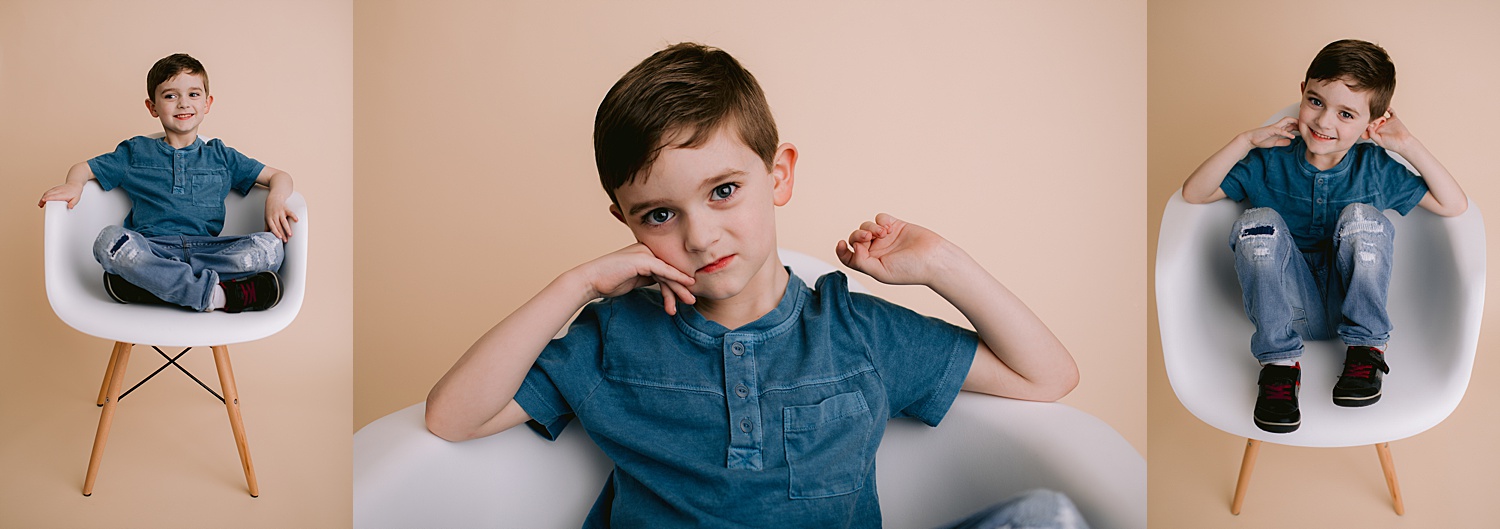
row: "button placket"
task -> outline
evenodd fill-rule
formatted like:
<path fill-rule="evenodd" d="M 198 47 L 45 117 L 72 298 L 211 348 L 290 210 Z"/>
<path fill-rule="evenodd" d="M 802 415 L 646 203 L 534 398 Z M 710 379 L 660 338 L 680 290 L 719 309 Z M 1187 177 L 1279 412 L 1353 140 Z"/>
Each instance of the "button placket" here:
<path fill-rule="evenodd" d="M 727 467 L 732 468 L 758 470 L 762 468 L 762 422 L 760 414 L 759 397 L 754 389 L 757 384 L 753 342 L 749 341 L 746 335 L 725 334 L 722 350 L 724 362 L 724 384 L 726 404 L 729 414 L 729 441 Z"/>

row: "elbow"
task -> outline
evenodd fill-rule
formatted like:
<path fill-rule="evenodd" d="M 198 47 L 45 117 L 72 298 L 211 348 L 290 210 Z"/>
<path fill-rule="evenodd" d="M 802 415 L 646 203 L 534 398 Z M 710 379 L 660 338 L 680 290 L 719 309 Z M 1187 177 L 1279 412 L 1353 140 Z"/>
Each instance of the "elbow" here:
<path fill-rule="evenodd" d="M 1183 200 L 1191 204 L 1206 204 L 1214 201 L 1210 200 L 1211 196 L 1200 196 L 1190 192 L 1185 187 L 1181 193 Z"/>
<path fill-rule="evenodd" d="M 430 398 L 424 414 L 425 424 L 428 431 L 439 438 L 452 442 L 466 441 L 475 437 L 472 430 L 466 431 L 455 426 L 451 420 L 446 420 L 440 410 L 436 411 Z"/>
<path fill-rule="evenodd" d="M 1071 365 L 1071 369 L 1054 380 L 1042 387 L 1038 400 L 1046 402 L 1053 402 L 1061 399 L 1072 392 L 1078 385 L 1080 378 L 1076 365 Z"/>
<path fill-rule="evenodd" d="M 1465 196 L 1465 199 L 1450 207 L 1444 208 L 1444 211 L 1437 213 L 1441 216 L 1448 217 L 1455 217 L 1461 215 L 1467 211 L 1469 203 Z"/>

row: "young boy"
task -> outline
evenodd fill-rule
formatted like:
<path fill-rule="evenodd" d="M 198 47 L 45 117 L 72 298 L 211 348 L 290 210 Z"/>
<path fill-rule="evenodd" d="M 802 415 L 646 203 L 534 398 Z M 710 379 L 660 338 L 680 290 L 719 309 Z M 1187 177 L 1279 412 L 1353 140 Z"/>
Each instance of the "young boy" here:
<path fill-rule="evenodd" d="M 201 63 L 187 54 L 175 54 L 157 61 L 148 73 L 146 108 L 162 122 L 164 138 L 138 136 L 120 143 L 115 151 L 74 165 L 68 172 L 65 183 L 45 191 L 38 206 L 50 201 L 66 201 L 70 209 L 76 205 L 87 180 L 97 180 L 105 192 L 120 186 L 133 203 L 122 225 L 103 228 L 94 243 L 94 254 L 105 270 L 104 283 L 109 296 L 121 303 L 169 303 L 201 311 L 224 310 L 228 312 L 263 310 L 274 306 L 280 299 L 279 269 L 283 259 L 283 244 L 291 235 L 291 223 L 299 220 L 284 204 L 293 187 L 291 176 L 243 155 L 216 139 L 204 142 L 197 133 L 212 104 L 207 73 Z M 269 232 L 219 237 L 225 218 L 224 200 L 231 189 L 245 195 L 256 183 L 270 188 L 264 214 Z"/>
<path fill-rule="evenodd" d="M 1029 309 L 961 249 L 931 231 L 883 213 L 864 223 L 834 249 L 841 262 L 888 284 L 925 284 L 959 308 L 975 326 L 977 334 L 847 289 L 847 277 L 836 272 L 818 279 L 815 290 L 784 268 L 778 258 L 774 209 L 791 200 L 798 149 L 779 141 L 770 110 L 754 77 L 724 51 L 685 42 L 655 53 L 621 78 L 600 103 L 595 126 L 596 163 L 614 215 L 639 242 L 569 270 L 479 339 L 435 386 L 428 397 L 427 428 L 453 442 L 485 436 L 525 423 L 550 440 L 574 417 L 616 465 L 585 526 L 662 527 L 874 527 L 881 523 L 874 480 L 875 453 L 889 417 L 910 416 L 936 426 L 961 388 L 1021 399 L 1056 400 L 1076 386 L 1078 373 L 1067 350 Z M 580 307 L 582 311 L 563 338 L 548 341 Z"/>
<path fill-rule="evenodd" d="M 1365 41 L 1343 40 L 1328 44 L 1311 62 L 1300 88 L 1302 100 L 1298 116 L 1240 134 L 1196 169 L 1182 187 L 1185 201 L 1202 204 L 1225 198 L 1250 201 L 1251 207 L 1235 223 L 1230 238 L 1246 311 L 1256 328 L 1249 346 L 1262 366 L 1253 420 L 1264 431 L 1289 434 L 1301 425 L 1297 397 L 1304 339 L 1319 340 L 1338 335 L 1347 346 L 1343 372 L 1332 391 L 1335 405 L 1364 407 L 1380 400 L 1382 376 L 1390 371 L 1384 356 L 1391 326 L 1386 310 L 1386 295 L 1390 279 L 1394 229 L 1381 210 L 1392 209 L 1404 215 L 1417 205 L 1442 216 L 1460 215 L 1467 207 L 1467 197 L 1452 176 L 1405 126 L 1388 106 L 1395 87 L 1395 69 L 1384 49 Z M 1413 174 L 1385 153 L 1387 148 L 1407 159 L 1420 174 Z M 1355 143 L 1363 137 L 1375 143 Z"/>

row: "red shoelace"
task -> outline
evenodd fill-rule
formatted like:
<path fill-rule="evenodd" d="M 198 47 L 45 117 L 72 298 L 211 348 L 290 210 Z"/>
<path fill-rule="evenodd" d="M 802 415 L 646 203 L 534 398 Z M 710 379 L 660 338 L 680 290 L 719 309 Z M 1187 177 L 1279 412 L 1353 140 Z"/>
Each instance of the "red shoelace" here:
<path fill-rule="evenodd" d="M 1272 400 L 1292 400 L 1292 384 L 1268 384 L 1264 386 L 1266 393 L 1265 398 Z"/>

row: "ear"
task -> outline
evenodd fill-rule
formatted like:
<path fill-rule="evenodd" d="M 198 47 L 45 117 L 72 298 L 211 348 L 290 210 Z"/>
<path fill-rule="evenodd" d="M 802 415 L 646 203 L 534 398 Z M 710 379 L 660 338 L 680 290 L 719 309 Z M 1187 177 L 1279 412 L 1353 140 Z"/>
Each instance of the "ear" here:
<path fill-rule="evenodd" d="M 213 103 L 214 99 L 212 95 L 208 95 L 205 99 L 205 104 L 203 110 L 203 114 L 207 115 L 209 112 Z"/>
<path fill-rule="evenodd" d="M 608 209 L 612 216 L 617 220 L 623 224 L 628 224 L 617 204 L 611 204 Z"/>
<path fill-rule="evenodd" d="M 1299 84 L 1299 88 L 1298 92 L 1299 100 L 1306 91 L 1306 80 L 1305 80 Z"/>
<path fill-rule="evenodd" d="M 793 193 L 795 165 L 798 153 L 796 147 L 790 143 L 782 143 L 777 149 L 773 162 L 771 175 L 773 179 L 773 198 L 775 206 L 785 206 L 790 200 Z"/>
<path fill-rule="evenodd" d="M 158 118 L 159 116 L 155 108 L 153 98 L 145 98 L 145 105 L 148 110 L 153 118 Z"/>

